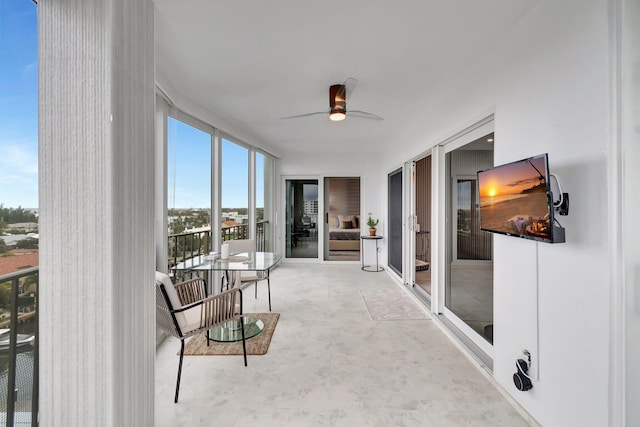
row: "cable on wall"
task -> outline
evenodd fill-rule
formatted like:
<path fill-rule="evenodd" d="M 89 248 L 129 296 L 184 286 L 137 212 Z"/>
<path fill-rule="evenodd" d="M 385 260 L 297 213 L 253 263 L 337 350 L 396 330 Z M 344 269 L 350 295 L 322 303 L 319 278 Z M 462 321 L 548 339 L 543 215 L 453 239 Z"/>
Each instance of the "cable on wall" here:
<path fill-rule="evenodd" d="M 530 377 L 536 380 L 539 380 L 539 370 L 540 348 L 540 316 L 539 309 L 540 311 L 539 284 L 540 269 L 539 256 L 539 242 L 536 242 L 536 299 L 536 348 L 535 353 L 536 359 L 535 368 L 530 373 Z"/>

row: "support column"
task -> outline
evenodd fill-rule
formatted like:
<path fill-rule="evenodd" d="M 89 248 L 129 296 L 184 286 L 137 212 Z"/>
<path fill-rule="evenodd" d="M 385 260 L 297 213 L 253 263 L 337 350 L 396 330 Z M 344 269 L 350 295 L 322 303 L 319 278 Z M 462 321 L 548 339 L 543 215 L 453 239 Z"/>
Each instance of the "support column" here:
<path fill-rule="evenodd" d="M 155 312 L 154 303 L 154 78 L 153 5 L 151 0 L 59 0 L 39 2 L 39 146 L 40 276 L 40 424 L 44 426 L 153 425 L 154 397 Z"/>
<path fill-rule="evenodd" d="M 640 17 L 640 4 L 633 0 L 623 0 L 617 3 L 619 8 L 621 45 L 620 50 L 620 78 L 619 87 L 621 99 L 619 122 L 620 130 L 622 167 L 621 171 L 622 221 L 621 227 L 617 230 L 621 237 L 622 255 L 622 289 L 615 292 L 614 304 L 615 322 L 622 322 L 622 329 L 617 324 L 614 337 L 616 346 L 613 350 L 612 368 L 615 376 L 614 386 L 619 386 L 620 380 L 624 381 L 624 391 L 614 389 L 614 410 L 624 412 L 624 425 L 631 426 L 640 424 L 640 408 L 637 403 L 640 396 L 640 372 L 637 368 L 637 362 L 640 357 L 640 272 L 640 230 L 637 225 L 638 212 L 640 211 L 640 195 L 636 187 L 640 179 L 640 171 L 637 162 L 640 157 L 640 29 L 637 24 Z M 624 342 L 617 336 L 620 332 L 624 333 Z M 620 300 L 624 301 L 622 310 L 618 304 Z"/>

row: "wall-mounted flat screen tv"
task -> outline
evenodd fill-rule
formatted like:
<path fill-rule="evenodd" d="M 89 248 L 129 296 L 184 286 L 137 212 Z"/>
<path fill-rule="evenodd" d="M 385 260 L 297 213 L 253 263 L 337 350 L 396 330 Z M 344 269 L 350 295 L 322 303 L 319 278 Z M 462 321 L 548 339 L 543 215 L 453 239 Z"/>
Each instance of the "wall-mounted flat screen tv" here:
<path fill-rule="evenodd" d="M 554 209 L 549 177 L 548 156 L 547 153 L 478 172 L 478 186 L 480 205 L 480 215 L 481 229 L 486 231 L 552 243 L 564 242 L 564 229 L 554 225 Z"/>

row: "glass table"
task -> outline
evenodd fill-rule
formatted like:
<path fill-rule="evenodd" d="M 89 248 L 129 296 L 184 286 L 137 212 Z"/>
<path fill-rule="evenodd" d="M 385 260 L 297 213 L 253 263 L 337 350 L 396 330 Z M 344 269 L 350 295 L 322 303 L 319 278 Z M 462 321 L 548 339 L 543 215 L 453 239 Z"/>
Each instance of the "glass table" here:
<path fill-rule="evenodd" d="M 214 341 L 221 342 L 234 342 L 242 340 L 242 333 L 240 325 L 240 320 L 229 321 L 214 327 L 209 330 L 209 338 Z M 245 339 L 253 338 L 261 333 L 264 329 L 264 325 L 263 321 L 257 318 L 249 316 L 243 317 Z"/>
<path fill-rule="evenodd" d="M 190 258 L 172 267 L 173 271 L 202 271 L 207 273 L 207 292 L 213 295 L 213 290 L 211 286 L 212 281 L 210 275 L 211 272 L 216 271 L 226 272 L 227 277 L 231 276 L 235 287 L 240 285 L 240 274 L 236 274 L 243 271 L 252 272 L 263 272 L 267 275 L 263 278 L 269 283 L 270 270 L 281 260 L 280 254 L 273 252 L 244 252 L 231 254 L 228 259 L 220 259 L 219 254 L 214 256 L 210 255 L 201 255 Z M 271 311 L 270 290 L 269 292 L 269 307 Z"/>
<path fill-rule="evenodd" d="M 225 271 L 229 272 L 256 271 L 266 272 L 268 274 L 271 269 L 281 260 L 281 256 L 277 253 L 271 252 L 246 252 L 231 254 L 227 260 L 220 259 L 218 254 L 214 257 L 207 255 L 196 256 L 188 259 L 172 267 L 173 270 L 188 271 Z"/>

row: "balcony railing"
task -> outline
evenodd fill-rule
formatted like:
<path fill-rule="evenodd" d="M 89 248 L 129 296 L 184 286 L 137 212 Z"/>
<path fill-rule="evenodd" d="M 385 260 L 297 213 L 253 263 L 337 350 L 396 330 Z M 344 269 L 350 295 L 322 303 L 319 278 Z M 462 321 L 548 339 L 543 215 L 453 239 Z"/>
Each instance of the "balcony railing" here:
<path fill-rule="evenodd" d="M 168 265 L 169 271 L 177 264 L 191 257 L 207 254 L 212 251 L 211 230 L 204 230 L 168 235 Z M 222 241 L 248 238 L 248 224 L 239 225 L 222 228 Z M 266 251 L 266 246 L 267 238 L 266 234 L 268 221 L 256 222 L 256 245 L 257 251 Z"/>
<path fill-rule="evenodd" d="M 9 274 L 0 276 L 0 329 L 3 333 L 0 337 L 0 420 L 5 426 L 28 425 L 37 426 L 38 402 L 38 300 L 37 296 L 38 288 L 38 268 L 34 267 Z"/>

